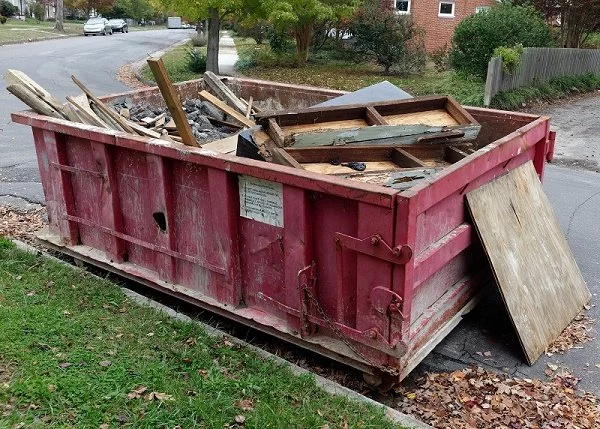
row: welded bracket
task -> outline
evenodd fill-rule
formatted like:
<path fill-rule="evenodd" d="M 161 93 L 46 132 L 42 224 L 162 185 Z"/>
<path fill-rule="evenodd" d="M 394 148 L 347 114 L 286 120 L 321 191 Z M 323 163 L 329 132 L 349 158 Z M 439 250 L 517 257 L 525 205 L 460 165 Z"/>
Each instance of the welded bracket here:
<path fill-rule="evenodd" d="M 335 233 L 335 243 L 340 248 L 346 248 L 370 256 L 396 264 L 405 264 L 410 261 L 413 255 L 413 251 L 411 247 L 407 245 L 402 245 L 392 248 L 383 240 L 380 234 L 375 234 L 369 237 L 362 239 L 357 238 L 340 233 Z"/>
<path fill-rule="evenodd" d="M 370 301 L 373 308 L 378 312 L 382 314 L 388 315 L 391 317 L 398 317 L 402 320 L 407 320 L 401 310 L 403 298 L 388 288 L 381 286 L 377 286 L 370 291 Z"/>

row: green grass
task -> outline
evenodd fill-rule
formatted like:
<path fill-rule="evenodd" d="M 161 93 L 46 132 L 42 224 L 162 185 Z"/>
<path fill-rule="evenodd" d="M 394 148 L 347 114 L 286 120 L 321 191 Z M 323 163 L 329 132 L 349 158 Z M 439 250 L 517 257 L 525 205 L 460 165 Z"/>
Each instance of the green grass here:
<path fill-rule="evenodd" d="M 63 37 L 83 34 L 83 21 L 64 21 L 64 33 L 53 30 L 55 23 L 50 21 L 43 21 L 38 23 L 35 19 L 29 18 L 24 21 L 12 18 L 4 24 L 0 24 L 0 44 L 7 43 L 23 42 Z M 128 28 L 131 31 L 165 29 L 165 26 L 150 26 L 140 27 L 137 26 Z"/>
<path fill-rule="evenodd" d="M 600 32 L 596 32 L 589 35 L 584 42 L 582 47 L 584 48 L 593 49 L 600 49 Z"/>
<path fill-rule="evenodd" d="M 200 326 L 177 321 L 131 302 L 116 285 L 36 255 L 17 250 L 12 243 L 0 237 L 0 428 L 21 427 L 67 427 L 88 428 L 109 427 L 160 428 L 224 428 L 233 423 L 237 415 L 244 415 L 247 428 L 318 428 L 322 427 L 391 428 L 382 411 L 327 394 L 315 386 L 314 380 L 308 376 L 296 377 L 287 370 L 229 342 L 208 337 Z M 146 391 L 137 396 L 134 391 L 143 387 Z M 147 397 L 155 391 L 160 399 Z"/>
<path fill-rule="evenodd" d="M 423 76 L 400 77 L 396 75 L 385 75 L 375 65 L 367 63 L 358 63 L 343 59 L 344 54 L 325 52 L 314 55 L 305 67 L 295 67 L 292 56 L 279 62 L 268 56 L 269 47 L 265 44 L 257 46 L 252 39 L 234 38 L 240 59 L 237 64 L 241 74 L 250 77 L 275 81 L 323 87 L 340 90 L 353 91 L 383 80 L 387 80 L 416 96 L 437 94 L 454 96 L 460 103 L 472 105 L 482 105 L 483 99 L 484 80 L 460 76 L 452 71 L 438 72 L 432 68 L 427 68 Z M 258 57 L 264 60 L 264 65 L 256 64 L 254 58 Z"/>
<path fill-rule="evenodd" d="M 178 82 L 196 79 L 199 79 L 202 75 L 195 72 L 190 71 L 187 66 L 186 51 L 191 48 L 193 48 L 192 42 L 188 41 L 187 43 L 176 47 L 166 52 L 162 59 L 169 76 L 173 82 Z M 139 74 L 145 79 L 151 81 L 155 81 L 154 77 L 148 66 L 144 65 Z M 198 49 L 206 56 L 206 47 L 199 47 Z"/>
<path fill-rule="evenodd" d="M 567 76 L 553 79 L 546 83 L 527 87 L 523 87 L 512 91 L 501 92 L 494 97 L 492 101 L 492 107 L 508 110 L 519 110 L 531 103 L 544 102 L 549 102 L 568 97 L 575 94 L 583 93 L 600 89 L 600 75 L 589 74 L 581 76 Z"/>

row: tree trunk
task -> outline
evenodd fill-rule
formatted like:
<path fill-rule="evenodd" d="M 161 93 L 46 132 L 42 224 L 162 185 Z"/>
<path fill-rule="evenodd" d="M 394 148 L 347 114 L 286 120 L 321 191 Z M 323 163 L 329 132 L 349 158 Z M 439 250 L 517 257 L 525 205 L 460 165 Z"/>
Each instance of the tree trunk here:
<path fill-rule="evenodd" d="M 56 11 L 55 24 L 54 29 L 58 31 L 64 31 L 63 22 L 64 17 L 62 16 L 64 15 L 63 10 L 63 0 L 56 0 Z"/>
<path fill-rule="evenodd" d="M 215 8 L 210 8 L 209 11 L 210 16 L 208 22 L 207 56 L 206 69 L 218 75 L 219 74 L 218 61 L 218 57 L 220 33 L 220 16 L 218 10 Z"/>
<path fill-rule="evenodd" d="M 311 23 L 296 27 L 295 32 L 296 43 L 298 59 L 298 65 L 304 65 L 308 59 L 309 47 L 312 36 L 312 31 L 313 27 Z"/>

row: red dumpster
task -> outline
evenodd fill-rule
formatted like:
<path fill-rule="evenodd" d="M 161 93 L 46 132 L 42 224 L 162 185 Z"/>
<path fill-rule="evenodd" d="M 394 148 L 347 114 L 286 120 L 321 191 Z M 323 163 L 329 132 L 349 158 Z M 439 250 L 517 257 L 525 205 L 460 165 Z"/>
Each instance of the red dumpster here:
<path fill-rule="evenodd" d="M 29 111 L 12 114 L 13 121 L 32 127 L 49 217 L 49 228 L 39 236 L 46 244 L 58 250 L 355 367 L 371 374 L 387 374 L 400 379 L 416 366 L 474 304 L 489 280 L 487 264 L 464 206 L 464 194 L 532 159 L 541 178 L 548 149 L 549 118 L 469 107 L 468 111 L 482 126 L 477 141 L 477 151 L 445 168 L 442 172 L 405 191 L 320 174 L 156 140 L 41 116 Z M 340 92 L 245 79 L 230 79 L 228 83 L 242 96 L 280 108 L 304 107 L 337 96 Z M 163 104 L 157 88 L 105 97 L 109 101 L 125 96 L 150 104 Z M 183 98 L 194 97 L 203 82 L 195 80 L 178 86 Z"/>

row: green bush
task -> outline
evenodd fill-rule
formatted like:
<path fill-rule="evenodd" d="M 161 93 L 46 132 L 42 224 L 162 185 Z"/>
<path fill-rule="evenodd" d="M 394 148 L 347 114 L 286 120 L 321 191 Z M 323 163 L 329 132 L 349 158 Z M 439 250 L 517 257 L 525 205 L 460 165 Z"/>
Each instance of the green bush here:
<path fill-rule="evenodd" d="M 30 5 L 32 13 L 36 20 L 36 21 L 40 22 L 44 20 L 45 16 L 45 6 L 41 2 L 37 1 Z"/>
<path fill-rule="evenodd" d="M 189 71 L 197 73 L 204 73 L 206 70 L 206 57 L 199 49 L 194 48 L 186 50 L 186 60 Z"/>
<path fill-rule="evenodd" d="M 266 36 L 267 28 L 264 22 L 257 22 L 259 23 L 247 24 L 245 23 L 237 25 L 236 32 L 239 37 L 250 38 L 254 39 L 258 45 L 262 44 Z"/>
<path fill-rule="evenodd" d="M 519 43 L 513 47 L 504 47 L 504 46 L 496 48 L 493 53 L 493 57 L 502 57 L 502 65 L 505 72 L 511 73 L 519 66 L 522 54 L 523 54 L 523 45 Z"/>
<path fill-rule="evenodd" d="M 388 8 L 374 4 L 367 4 L 357 12 L 349 26 L 354 38 L 353 46 L 357 53 L 365 57 L 374 59 L 379 66 L 383 67 L 386 74 L 394 67 L 402 74 L 419 73 L 423 71 L 425 63 L 425 55 L 422 31 L 414 23 L 410 16 L 397 14 Z"/>
<path fill-rule="evenodd" d="M 0 15 L 0 24 L 5 24 L 7 22 L 7 18 L 4 16 Z"/>
<path fill-rule="evenodd" d="M 0 16 L 6 17 L 10 17 L 16 15 L 19 11 L 18 7 L 14 6 L 13 6 L 11 2 L 7 0 L 4 0 L 0 1 Z"/>
<path fill-rule="evenodd" d="M 525 47 L 543 47 L 552 46 L 554 42 L 550 28 L 536 10 L 530 6 L 514 6 L 508 3 L 503 3 L 487 11 L 470 16 L 457 26 L 453 38 L 453 46 L 450 58 L 452 66 L 457 70 L 480 76 L 485 76 L 487 72 L 487 65 L 495 49 L 502 46 L 513 46 L 520 44 Z"/>
<path fill-rule="evenodd" d="M 269 26 L 266 30 L 265 34 L 270 46 L 271 50 L 277 54 L 281 54 L 288 53 L 294 49 L 294 43 L 290 37 L 287 33 L 278 29 Z"/>

